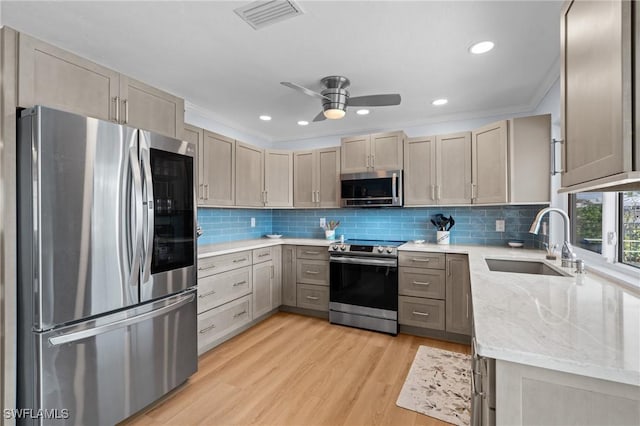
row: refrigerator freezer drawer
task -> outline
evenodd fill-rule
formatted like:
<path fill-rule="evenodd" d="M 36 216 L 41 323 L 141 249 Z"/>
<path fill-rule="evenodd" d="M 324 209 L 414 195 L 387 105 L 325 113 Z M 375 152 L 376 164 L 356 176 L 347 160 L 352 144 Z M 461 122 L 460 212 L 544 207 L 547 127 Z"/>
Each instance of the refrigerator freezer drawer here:
<path fill-rule="evenodd" d="M 35 353 L 40 354 L 41 363 L 32 382 L 40 381 L 41 395 L 35 389 L 32 393 L 38 409 L 67 409 L 70 417 L 59 424 L 114 424 L 128 417 L 156 400 L 182 383 L 197 370 L 196 314 L 197 304 L 194 290 L 110 316 L 112 321 L 93 321 L 90 328 L 85 324 L 35 335 Z"/>

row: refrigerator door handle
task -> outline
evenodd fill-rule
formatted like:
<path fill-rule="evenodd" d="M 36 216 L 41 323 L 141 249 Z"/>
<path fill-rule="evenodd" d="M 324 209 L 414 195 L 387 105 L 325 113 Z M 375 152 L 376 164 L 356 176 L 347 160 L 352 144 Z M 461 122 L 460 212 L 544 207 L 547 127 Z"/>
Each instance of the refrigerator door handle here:
<path fill-rule="evenodd" d="M 150 161 L 150 151 L 143 141 L 142 146 L 142 163 L 144 172 L 145 180 L 146 199 L 145 206 L 147 222 L 146 225 L 146 236 L 143 270 L 143 277 L 142 282 L 143 284 L 148 282 L 150 277 L 150 269 L 152 257 L 153 245 L 154 223 L 154 199 L 153 182 Z M 140 135 L 144 137 L 142 133 Z"/>
<path fill-rule="evenodd" d="M 139 211 L 142 206 L 142 180 L 140 167 L 136 145 L 129 148 L 130 165 L 132 173 L 133 187 L 134 197 L 135 201 L 132 209 L 135 214 L 135 237 L 130 276 L 128 281 L 130 286 L 136 286 L 139 280 L 142 245 L 143 218 Z"/>
<path fill-rule="evenodd" d="M 121 328 L 129 326 L 151 319 L 164 315 L 169 312 L 177 309 L 191 302 L 195 299 L 195 294 L 192 292 L 181 297 L 174 302 L 161 308 L 125 319 L 93 328 L 65 334 L 49 338 L 49 343 L 54 346 L 70 343 L 103 334 Z"/>

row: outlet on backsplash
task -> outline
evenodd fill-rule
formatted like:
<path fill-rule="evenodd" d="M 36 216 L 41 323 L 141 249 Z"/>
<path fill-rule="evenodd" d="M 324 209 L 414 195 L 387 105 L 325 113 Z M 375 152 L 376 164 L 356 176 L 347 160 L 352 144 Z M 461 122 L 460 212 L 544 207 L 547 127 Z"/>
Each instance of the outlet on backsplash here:
<path fill-rule="evenodd" d="M 495 221 L 495 228 L 496 232 L 505 232 L 505 220 L 503 219 L 499 219 Z"/>
<path fill-rule="evenodd" d="M 253 229 L 256 225 L 256 219 L 253 217 L 251 217 L 250 225 Z"/>
<path fill-rule="evenodd" d="M 324 218 L 320 218 L 319 222 L 319 226 L 322 228 L 325 228 L 326 226 L 326 218 L 322 217 Z"/>

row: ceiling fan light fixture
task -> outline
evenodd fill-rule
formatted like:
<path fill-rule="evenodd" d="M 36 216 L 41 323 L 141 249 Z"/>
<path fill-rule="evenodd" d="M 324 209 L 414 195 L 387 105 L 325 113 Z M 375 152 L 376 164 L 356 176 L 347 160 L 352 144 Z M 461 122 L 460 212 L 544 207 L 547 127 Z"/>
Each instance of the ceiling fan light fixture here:
<path fill-rule="evenodd" d="M 324 116 L 328 119 L 341 119 L 346 115 L 346 111 L 345 110 L 332 108 L 333 109 L 328 109 L 324 110 Z"/>

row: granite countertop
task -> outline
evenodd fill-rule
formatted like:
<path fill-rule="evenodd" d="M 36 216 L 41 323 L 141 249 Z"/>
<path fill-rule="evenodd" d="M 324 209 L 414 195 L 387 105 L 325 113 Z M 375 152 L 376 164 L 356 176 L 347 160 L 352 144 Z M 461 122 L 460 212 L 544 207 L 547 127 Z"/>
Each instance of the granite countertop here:
<path fill-rule="evenodd" d="M 323 239 L 289 238 L 272 239 L 266 238 L 260 238 L 258 239 L 232 241 L 206 245 L 198 246 L 198 258 L 201 259 L 214 256 L 233 253 L 246 250 L 252 250 L 272 246 L 288 244 L 289 245 L 328 246 L 334 241 Z"/>
<path fill-rule="evenodd" d="M 420 244 L 408 243 L 399 247 L 401 251 L 439 252 L 468 254 L 469 260 L 475 334 L 477 351 L 482 356 L 622 383 L 640 386 L 640 295 L 591 272 L 576 275 L 571 268 L 560 268 L 560 260 L 545 261 L 571 274 L 570 277 L 536 275 L 489 271 L 485 258 L 522 259 L 545 259 L 545 251 L 481 246 Z"/>

